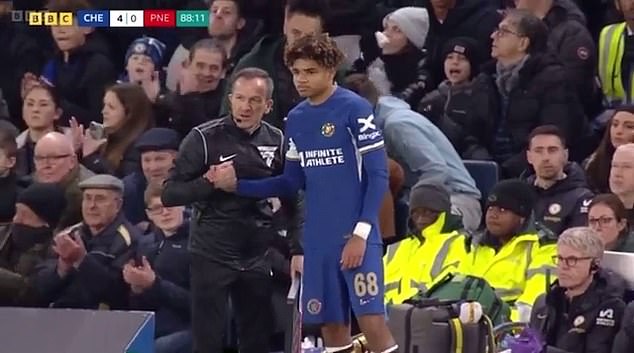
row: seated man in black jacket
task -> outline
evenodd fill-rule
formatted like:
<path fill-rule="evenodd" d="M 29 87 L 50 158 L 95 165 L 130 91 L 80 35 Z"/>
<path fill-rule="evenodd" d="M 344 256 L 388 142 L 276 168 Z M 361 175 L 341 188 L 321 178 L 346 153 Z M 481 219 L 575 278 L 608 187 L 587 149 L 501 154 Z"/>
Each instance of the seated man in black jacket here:
<path fill-rule="evenodd" d="M 602 353 L 611 351 L 614 339 L 621 324 L 625 305 L 622 298 L 624 294 L 625 284 L 623 279 L 616 274 L 602 270 L 599 266 L 599 262 L 603 255 L 604 247 L 600 236 L 591 229 L 583 226 L 565 230 L 558 239 L 557 248 L 557 273 L 558 279 L 547 293 L 538 298 L 533 308 L 530 326 L 542 333 L 547 345 L 547 352 L 592 353 Z"/>
<path fill-rule="evenodd" d="M 35 278 L 34 285 L 43 300 L 53 307 L 93 309 L 126 309 L 128 305 L 128 287 L 122 279 L 122 268 L 134 255 L 134 245 L 138 238 L 138 231 L 126 221 L 121 211 L 123 187 L 122 181 L 110 175 L 97 175 L 78 183 L 82 193 L 82 212 L 83 222 L 56 235 L 54 239 L 53 249 L 56 255 L 54 259 L 44 264 Z"/>
<path fill-rule="evenodd" d="M 131 286 L 131 309 L 152 311 L 156 312 L 155 353 L 180 353 L 191 352 L 190 308 L 190 258 L 187 248 L 189 237 L 189 222 L 184 218 L 185 206 L 164 207 L 160 199 L 163 188 L 159 185 L 150 184 L 145 192 L 146 214 L 153 224 L 154 233 L 144 236 L 138 251 L 143 255 L 140 263 L 130 260 L 123 269 L 124 280 Z"/>

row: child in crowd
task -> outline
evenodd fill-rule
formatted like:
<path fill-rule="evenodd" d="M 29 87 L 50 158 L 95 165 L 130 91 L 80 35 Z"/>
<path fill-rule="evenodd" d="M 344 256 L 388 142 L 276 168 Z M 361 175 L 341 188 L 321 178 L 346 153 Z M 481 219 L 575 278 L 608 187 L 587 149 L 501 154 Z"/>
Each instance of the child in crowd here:
<path fill-rule="evenodd" d="M 53 58 L 48 61 L 43 70 L 40 80 L 56 88 L 62 98 L 62 108 L 64 114 L 60 122 L 67 123 L 72 116 L 76 117 L 78 121 L 86 126 L 92 121 L 101 121 L 101 114 L 102 100 L 106 86 L 115 81 L 116 75 L 114 67 L 110 59 L 110 54 L 107 44 L 93 28 L 79 26 L 76 17 L 72 26 L 52 26 L 51 31 L 57 50 Z M 80 10 L 88 10 L 91 6 L 84 0 L 52 0 L 48 3 L 47 10 L 55 12 L 60 12 L 64 11 L 76 13 Z M 38 80 L 32 75 L 24 80 L 31 81 Z M 25 82 L 23 87 L 33 83 Z"/>
<path fill-rule="evenodd" d="M 155 102 L 163 86 L 164 77 L 164 73 L 162 69 L 163 57 L 166 47 L 164 43 L 157 39 L 152 37 L 145 36 L 135 39 L 129 46 L 125 56 L 125 63 L 126 71 L 119 78 L 118 83 L 131 82 L 140 84 L 144 89 L 150 101 Z"/>
<path fill-rule="evenodd" d="M 482 58 L 482 54 L 477 42 L 471 38 L 463 37 L 457 37 L 447 42 L 443 50 L 445 79 L 435 90 L 427 94 L 420 102 L 417 110 L 440 128 L 448 137 L 461 157 L 465 159 L 488 159 L 488 153 L 483 149 L 469 143 L 468 133 L 462 125 L 468 118 L 472 92 L 472 81 L 478 73 Z"/>

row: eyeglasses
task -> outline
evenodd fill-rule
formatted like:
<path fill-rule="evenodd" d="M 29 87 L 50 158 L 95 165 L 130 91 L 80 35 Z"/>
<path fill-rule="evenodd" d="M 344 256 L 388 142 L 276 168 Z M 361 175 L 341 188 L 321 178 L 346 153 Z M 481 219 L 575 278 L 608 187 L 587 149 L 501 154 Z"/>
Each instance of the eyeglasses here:
<path fill-rule="evenodd" d="M 553 257 L 553 261 L 554 261 L 556 265 L 560 265 L 564 264 L 568 267 L 572 267 L 576 266 L 579 262 L 580 261 L 592 260 L 595 258 L 591 257 L 564 257 L 557 255 Z"/>
<path fill-rule="evenodd" d="M 71 154 L 63 154 L 61 155 L 39 156 L 38 155 L 34 156 L 34 162 L 36 163 L 51 162 L 56 162 L 62 159 L 67 158 L 71 156 Z"/>
<path fill-rule="evenodd" d="M 152 206 L 154 207 L 150 207 L 146 208 L 147 212 L 153 215 L 159 215 L 167 208 L 164 206 Z"/>
<path fill-rule="evenodd" d="M 602 217 L 598 218 L 589 218 L 588 220 L 588 224 L 591 226 L 595 226 L 599 225 L 604 226 L 609 225 L 613 221 L 616 219 L 613 217 Z"/>
<path fill-rule="evenodd" d="M 501 27 L 497 27 L 493 32 L 496 37 L 503 37 L 509 35 L 513 35 L 517 37 L 524 37 L 524 35 L 523 35 L 518 32 L 513 31 L 506 28 Z"/>

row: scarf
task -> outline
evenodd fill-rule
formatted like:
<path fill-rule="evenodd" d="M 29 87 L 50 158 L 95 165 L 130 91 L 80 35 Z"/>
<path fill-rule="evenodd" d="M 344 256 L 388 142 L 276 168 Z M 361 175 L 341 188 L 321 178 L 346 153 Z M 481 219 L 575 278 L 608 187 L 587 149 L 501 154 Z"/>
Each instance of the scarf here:
<path fill-rule="evenodd" d="M 505 67 L 497 60 L 496 67 L 496 77 L 495 81 L 499 92 L 503 97 L 508 97 L 511 91 L 518 86 L 519 82 L 519 72 L 523 67 L 530 55 L 526 55 L 523 59 L 514 64 Z"/>
<path fill-rule="evenodd" d="M 425 52 L 417 50 L 412 50 L 400 54 L 390 55 L 381 55 L 381 59 L 384 63 L 386 75 L 392 85 L 391 90 L 393 94 L 406 101 L 414 98 L 414 96 L 420 95 L 419 99 L 422 98 L 422 92 L 424 92 L 427 85 L 428 78 L 428 74 L 425 68 Z"/>

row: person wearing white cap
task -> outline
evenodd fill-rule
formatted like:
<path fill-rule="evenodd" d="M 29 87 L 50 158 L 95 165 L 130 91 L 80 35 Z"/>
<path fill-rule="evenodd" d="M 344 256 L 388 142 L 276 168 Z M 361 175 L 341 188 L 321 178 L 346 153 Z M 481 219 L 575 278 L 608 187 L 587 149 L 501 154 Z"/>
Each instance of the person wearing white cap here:
<path fill-rule="evenodd" d="M 423 96 L 432 89 L 426 67 L 426 56 L 423 50 L 429 28 L 429 16 L 426 9 L 419 7 L 403 7 L 387 15 L 383 20 L 384 31 L 376 33 L 377 43 L 381 49 L 381 56 L 372 63 L 368 69 L 371 79 L 375 84 L 384 86 L 389 85 L 389 91 L 394 95 L 406 101 L 412 106 L 416 106 Z"/>

